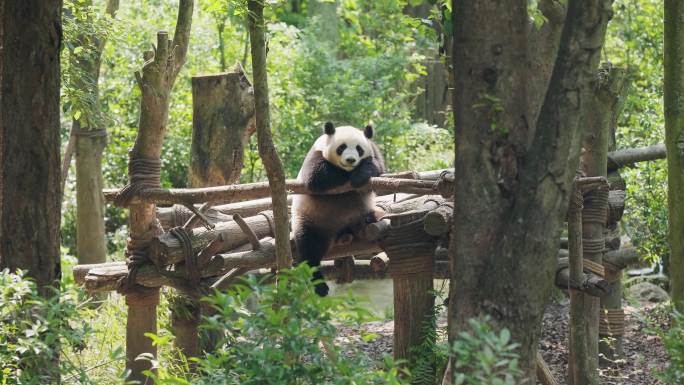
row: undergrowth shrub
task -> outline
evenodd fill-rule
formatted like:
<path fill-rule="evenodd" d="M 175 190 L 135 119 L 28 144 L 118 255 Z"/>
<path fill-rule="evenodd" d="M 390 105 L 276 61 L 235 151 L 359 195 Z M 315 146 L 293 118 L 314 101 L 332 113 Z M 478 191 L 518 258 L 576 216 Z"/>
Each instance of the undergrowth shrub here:
<path fill-rule="evenodd" d="M 684 383 L 684 315 L 676 310 L 673 310 L 672 317 L 672 325 L 668 330 L 664 331 L 659 328 L 655 329 L 661 337 L 670 360 L 669 366 L 663 372 L 659 374 L 660 379 L 667 384 L 680 384 Z"/>
<path fill-rule="evenodd" d="M 221 336 L 218 350 L 202 358 L 192 358 L 197 364 L 196 374 L 182 373 L 171 373 L 160 366 L 157 374 L 148 373 L 157 384 L 183 384 L 240 385 L 286 384 L 290 385 L 321 384 L 380 384 L 397 385 L 405 383 L 399 378 L 400 371 L 387 356 L 382 364 L 374 362 L 365 353 L 353 346 L 340 347 L 334 340 L 341 325 L 358 323 L 368 319 L 370 313 L 356 302 L 350 295 L 345 297 L 319 297 L 315 295 L 311 281 L 312 269 L 305 264 L 293 269 L 283 271 L 279 274 L 277 282 L 265 283 L 252 276 L 225 292 L 216 292 L 205 299 L 216 311 L 215 315 L 205 318 L 202 327 L 212 331 Z M 253 294 L 260 299 L 249 311 L 247 301 Z M 154 341 L 158 344 L 170 343 L 169 339 L 157 337 Z"/>
<path fill-rule="evenodd" d="M 12 273 L 4 269 L 0 275 L 0 384 L 44 385 L 52 383 L 50 378 L 55 378 L 58 374 L 52 371 L 62 352 L 68 349 L 78 351 L 85 349 L 85 339 L 90 330 L 89 323 L 79 322 L 80 292 L 72 285 L 62 285 L 60 292 L 47 299 L 38 295 L 35 283 L 24 276 L 22 272 Z M 63 379 L 71 379 L 70 383 L 85 383 L 74 380 L 85 378 L 85 370 L 68 360 L 59 360 L 59 370 Z"/>
<path fill-rule="evenodd" d="M 469 320 L 470 332 L 460 332 L 451 349 L 453 357 L 453 384 L 458 385 L 516 385 L 522 383 L 523 373 L 518 367 L 518 355 L 516 351 L 518 345 L 511 342 L 510 332 L 505 328 L 497 332 L 493 330 L 490 317 L 479 319 L 473 319 Z"/>

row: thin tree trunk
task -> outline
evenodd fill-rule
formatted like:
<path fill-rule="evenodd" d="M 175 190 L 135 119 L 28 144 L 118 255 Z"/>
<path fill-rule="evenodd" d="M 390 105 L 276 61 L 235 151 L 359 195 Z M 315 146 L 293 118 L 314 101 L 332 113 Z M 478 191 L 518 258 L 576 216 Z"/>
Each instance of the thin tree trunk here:
<path fill-rule="evenodd" d="M 76 84 L 84 94 L 88 95 L 94 102 L 91 110 L 83 113 L 79 119 L 74 119 L 69 143 L 74 142 L 76 170 L 76 203 L 77 218 L 76 222 L 77 238 L 77 256 L 80 264 L 99 263 L 106 261 L 106 255 L 107 251 L 105 238 L 102 163 L 102 156 L 106 143 L 100 109 L 98 84 L 101 62 L 101 56 L 105 44 L 105 40 L 96 40 L 87 35 L 83 35 L 78 38 L 78 46 L 91 46 L 93 50 L 92 55 L 84 58 L 72 58 L 71 65 L 77 67 L 83 79 Z M 105 14 L 113 18 L 119 7 L 119 0 L 107 0 Z M 65 181 L 68 170 L 67 156 L 71 156 L 68 145 L 62 170 Z M 88 1 L 80 6 L 88 7 L 92 5 L 92 1 Z"/>
<path fill-rule="evenodd" d="M 63 195 L 65 191 L 66 180 L 68 179 L 68 175 L 71 162 L 75 148 L 76 140 L 75 136 L 73 134 L 73 122 L 70 132 L 69 138 L 63 154 L 61 173 L 61 190 Z"/>
<path fill-rule="evenodd" d="M 308 16 L 310 20 L 314 20 L 318 25 L 320 33 L 318 36 L 320 41 L 323 41 L 330 44 L 332 48 L 335 47 L 338 37 L 338 18 L 337 14 L 338 0 L 309 0 L 307 4 L 308 10 Z"/>
<path fill-rule="evenodd" d="M 450 282 L 449 337 L 454 340 L 459 333 L 468 329 L 468 319 L 489 313 L 499 328 L 508 327 L 519 346 L 520 366 L 530 384 L 535 382 L 535 365 L 541 317 L 552 286 L 561 227 L 578 161 L 581 128 L 580 119 L 591 74 L 596 70 L 610 12 L 610 0 L 569 0 L 566 20 L 557 54 L 547 93 L 528 88 L 529 78 L 539 75 L 528 67 L 529 26 L 526 0 L 497 1 L 485 0 L 453 3 L 454 49 L 453 62 L 455 85 L 454 107 L 457 143 L 455 167 L 458 171 L 455 195 L 460 200 L 455 204 L 450 248 L 453 277 Z M 537 120 L 533 120 L 532 95 L 545 95 Z"/>
<path fill-rule="evenodd" d="M 141 72 L 135 74 L 141 91 L 141 103 L 138 135 L 129 156 L 133 159 L 159 160 L 161 152 L 168 119 L 169 99 L 170 92 L 186 57 L 195 0 L 180 0 L 174 39 L 169 40 L 167 31 L 158 32 L 155 50 L 143 53 L 146 61 Z M 149 382 L 143 371 L 150 369 L 150 362 L 136 359 L 138 355 L 146 353 L 156 357 L 156 348 L 145 334 L 156 333 L 156 315 L 159 293 L 159 289 L 143 289 L 136 287 L 134 291 L 127 293 L 126 300 L 128 308 L 126 344 L 126 368 L 132 372 L 128 379 L 144 383 Z M 130 239 L 148 240 L 151 233 L 160 230 L 156 217 L 155 204 L 143 203 L 130 205 Z M 133 172 L 129 164 L 129 174 Z"/>
<path fill-rule="evenodd" d="M 257 134 L 259 153 L 267 173 L 271 192 L 276 230 L 276 253 L 277 257 L 276 264 L 279 269 L 291 266 L 292 262 L 289 235 L 289 224 L 287 206 L 287 192 L 285 188 L 285 178 L 282 165 L 275 148 L 271 133 L 268 88 L 266 66 L 266 55 L 264 31 L 265 25 L 263 14 L 263 0 L 248 0 L 248 8 L 249 12 L 248 19 L 251 47 L 256 118 Z"/>
<path fill-rule="evenodd" d="M 670 272 L 672 300 L 678 310 L 684 312 L 684 236 L 684 171 L 684 3 L 674 0 L 665 0 L 665 58 L 664 69 L 665 73 L 664 88 L 664 96 L 667 156 L 668 162 L 668 196 L 669 218 L 670 263 Z"/>
<path fill-rule="evenodd" d="M 59 131 L 60 127 L 60 57 L 62 0 L 57 0 L 0 1 L 1 72 L 0 97 L 0 231 L 0 268 L 21 269 L 34 279 L 42 295 L 49 298 L 55 294 L 61 274 L 59 242 L 61 187 Z M 32 378 L 41 383 L 59 383 L 59 359 L 46 358 L 46 364 Z"/>

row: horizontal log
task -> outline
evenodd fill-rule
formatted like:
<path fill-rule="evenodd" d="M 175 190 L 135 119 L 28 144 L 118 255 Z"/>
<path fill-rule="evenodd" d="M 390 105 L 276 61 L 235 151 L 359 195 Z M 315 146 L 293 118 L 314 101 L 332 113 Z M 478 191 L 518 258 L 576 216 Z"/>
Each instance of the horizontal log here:
<path fill-rule="evenodd" d="M 642 256 L 638 252 L 638 250 L 632 247 L 627 247 L 616 250 L 610 250 L 606 252 L 603 256 L 603 260 L 614 265 L 615 266 L 622 269 L 639 262 Z M 561 258 L 568 258 L 568 250 L 562 248 L 559 250 L 558 257 Z M 561 248 L 563 245 L 563 239 L 561 239 Z"/>
<path fill-rule="evenodd" d="M 441 236 L 449 232 L 451 220 L 453 213 L 453 205 L 443 204 L 435 209 L 428 212 L 425 218 L 424 227 L 425 232 L 433 236 Z"/>
<path fill-rule="evenodd" d="M 621 249 L 610 251 L 605 254 L 603 260 L 613 265 L 618 268 L 623 269 L 631 265 L 637 264 L 641 260 L 641 256 L 638 252 L 636 248 L 630 247 L 626 247 Z"/>
<path fill-rule="evenodd" d="M 207 229 L 202 226 L 191 230 L 190 237 L 194 252 L 197 253 L 211 243 L 214 253 L 226 252 L 248 243 L 248 238 L 236 222 L 223 222 L 216 224 L 215 229 Z M 158 266 L 163 266 L 183 262 L 185 258 L 183 247 L 178 239 L 170 233 L 165 233 L 154 238 L 150 244 L 149 253 L 150 260 Z M 436 196 L 424 196 L 395 203 L 387 201 L 393 197 L 378 198 L 377 203 L 379 209 L 389 214 L 396 214 L 413 211 L 418 207 L 422 207 L 426 201 L 434 202 L 431 207 L 435 207 L 444 199 Z M 257 215 L 245 218 L 245 222 L 251 227 L 258 239 L 273 236 L 269 221 L 265 215 Z M 380 238 L 367 238 L 372 241 Z M 220 241 L 213 242 L 220 236 Z M 269 215 L 270 211 L 264 214 Z"/>
<path fill-rule="evenodd" d="M 232 215 L 238 214 L 244 217 L 250 217 L 264 211 L 272 210 L 272 205 L 271 198 L 261 198 L 263 199 L 250 200 L 214 206 L 205 211 L 205 215 L 211 219 L 213 223 L 232 221 Z M 174 205 L 170 207 L 157 207 L 157 216 L 163 228 L 166 230 L 176 226 L 183 226 L 193 213 L 183 205 Z M 413 194 L 408 194 L 400 193 L 381 196 L 376 197 L 376 202 L 383 202 L 402 201 L 418 197 Z M 204 223 L 197 221 L 190 227 L 202 227 Z M 293 195 L 288 195 L 288 205 L 292 204 Z M 201 205 L 194 205 L 198 210 Z"/>
<path fill-rule="evenodd" d="M 452 169 L 444 169 L 424 171 L 417 172 L 415 171 L 407 171 L 392 173 L 387 173 L 382 175 L 383 177 L 403 179 L 411 179 L 430 180 L 434 181 L 439 179 L 443 174 L 448 173 L 453 173 L 455 169 L 451 168 Z"/>
<path fill-rule="evenodd" d="M 569 274 L 569 270 L 567 267 L 556 272 L 556 278 L 555 283 L 558 288 L 566 290 L 570 288 L 580 291 L 591 296 L 598 297 L 605 295 L 608 292 L 609 284 L 605 279 L 590 273 L 582 273 L 582 282 L 571 282 Z"/>
<path fill-rule="evenodd" d="M 204 214 L 215 223 L 232 221 L 232 215 L 237 214 L 243 217 L 251 217 L 263 211 L 267 211 L 272 209 L 272 205 L 271 198 L 261 198 L 263 199 L 252 200 L 214 206 L 206 210 Z M 181 205 L 174 205 L 170 207 L 157 207 L 157 216 L 163 228 L 166 230 L 176 226 L 182 226 L 192 215 L 192 211 Z M 197 222 L 194 227 L 202 226 L 202 222 Z M 292 196 L 288 196 L 288 204 L 291 204 Z M 197 205 L 198 210 L 201 206 Z"/>
<path fill-rule="evenodd" d="M 262 249 L 215 255 L 201 271 L 202 278 L 218 276 L 236 267 L 262 268 L 269 268 L 273 266 L 275 259 L 275 244 L 273 239 L 261 242 Z M 119 289 L 120 280 L 124 279 L 129 272 L 125 262 L 90 265 L 79 265 L 74 268 L 74 278 L 76 282 L 85 286 L 86 290 L 93 292 L 111 291 Z M 183 283 L 186 279 L 186 273 L 183 265 L 178 265 L 171 271 L 164 270 L 164 275 L 152 263 L 140 267 L 136 275 L 136 283 L 143 286 L 150 287 L 170 286 L 183 289 Z M 326 257 L 326 260 L 340 258 L 357 254 L 375 254 L 382 251 L 377 243 L 365 242 L 354 242 L 349 244 L 334 247 Z M 293 255 L 297 256 L 293 241 L 291 242 L 293 249 Z"/>
<path fill-rule="evenodd" d="M 664 143 L 660 143 L 655 145 L 637 148 L 627 149 L 623 149 L 611 152 L 608 153 L 608 171 L 616 170 L 620 168 L 634 165 L 636 163 L 640 162 L 666 158 L 666 151 Z"/>
<path fill-rule="evenodd" d="M 180 189 L 164 189 L 160 188 L 144 189 L 133 199 L 132 203 L 141 202 L 163 204 L 171 204 L 228 203 L 242 200 L 264 198 L 270 196 L 270 187 L 267 181 L 255 183 L 212 187 Z M 370 189 L 377 193 L 402 193 L 427 195 L 438 194 L 442 191 L 448 191 L 454 182 L 454 178 L 444 178 L 437 181 L 377 177 L 371 179 L 369 186 L 365 186 L 359 190 Z M 307 189 L 303 183 L 295 180 L 289 180 L 286 184 L 287 191 L 292 194 L 304 194 L 315 195 L 317 194 Z M 334 195 L 356 190 L 348 184 L 325 192 L 325 195 Z M 119 190 L 107 189 L 104 194 L 106 201 L 113 201 L 118 194 Z"/>
<path fill-rule="evenodd" d="M 248 236 L 242 230 L 236 222 L 231 221 L 229 222 L 221 222 L 216 225 L 214 229 L 208 229 L 201 227 L 190 230 L 189 233 L 194 253 L 198 253 L 220 236 L 220 240 L 212 246 L 216 252 L 226 252 L 249 242 Z M 149 259 L 158 266 L 164 266 L 185 261 L 185 257 L 183 248 L 178 238 L 167 232 L 152 239 L 149 250 Z M 273 217 L 270 211 L 263 214 L 250 217 L 244 219 L 259 239 L 266 237 L 273 237 L 271 226 L 267 216 Z"/>
<path fill-rule="evenodd" d="M 228 253 L 215 255 L 201 270 L 201 277 L 210 277 L 220 275 L 237 267 L 244 268 L 268 268 L 272 266 L 275 260 L 275 248 L 273 239 L 260 241 L 261 248 L 257 250 Z M 124 262 L 113 266 L 100 266 L 92 267 L 88 273 L 79 272 L 74 278 L 86 276 L 82 281 L 89 291 L 100 291 L 117 290 L 121 279 L 127 276 L 128 270 Z M 171 271 L 164 269 L 163 274 L 152 264 L 140 267 L 136 275 L 136 283 L 144 286 L 155 287 L 166 285 L 177 287 L 182 286 L 186 276 L 183 264 L 175 265 Z M 333 259 L 356 255 L 378 254 L 381 250 L 380 243 L 358 240 L 341 245 L 335 245 L 324 259 Z M 413 226 L 422 229 L 423 224 L 419 222 L 412 222 L 410 230 L 405 226 L 400 226 L 395 229 L 390 229 L 390 235 L 385 239 L 393 239 L 392 247 L 400 247 L 403 242 L 409 246 L 417 243 L 426 244 L 433 242 L 433 238 L 420 231 L 413 231 Z M 291 245 L 294 256 L 298 256 L 294 243 L 291 239 Z M 398 203 L 410 207 L 413 202 L 407 202 Z M 391 210 L 392 205 L 388 205 Z"/>

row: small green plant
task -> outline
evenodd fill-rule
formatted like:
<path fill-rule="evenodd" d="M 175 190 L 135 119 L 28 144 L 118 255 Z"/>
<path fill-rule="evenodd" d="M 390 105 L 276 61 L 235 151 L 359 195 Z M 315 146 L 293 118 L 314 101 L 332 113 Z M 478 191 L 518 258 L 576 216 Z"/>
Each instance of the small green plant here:
<path fill-rule="evenodd" d="M 505 328 L 497 332 L 493 330 L 489 316 L 481 319 L 473 319 L 469 320 L 470 331 L 459 334 L 451 349 L 453 368 L 453 384 L 458 385 L 515 385 L 521 383 L 523 373 L 518 367 L 518 355 L 515 350 L 519 346 L 510 340 L 510 332 Z"/>
<path fill-rule="evenodd" d="M 204 299 L 216 310 L 216 314 L 205 319 L 202 327 L 218 334 L 221 340 L 216 351 L 202 358 L 192 358 L 197 366 L 196 375 L 166 375 L 160 371 L 157 375 L 150 374 L 157 384 L 209 384 L 214 385 L 289 384 L 294 385 L 317 384 L 379 384 L 398 385 L 403 383 L 399 377 L 401 372 L 388 357 L 382 364 L 375 363 L 363 353 L 352 346 L 345 346 L 344 350 L 333 343 L 341 324 L 357 323 L 368 319 L 370 313 L 354 301 L 352 297 L 318 297 L 314 292 L 311 280 L 312 270 L 306 264 L 299 267 L 281 272 L 276 282 L 267 283 L 254 277 L 247 278 L 227 292 L 217 292 Z M 254 311 L 248 310 L 247 301 L 252 294 L 258 296 L 259 300 Z M 165 344 L 169 341 L 157 337 L 154 343 Z"/>
<path fill-rule="evenodd" d="M 670 364 L 659 376 L 662 381 L 667 384 L 680 384 L 684 383 L 684 314 L 676 310 L 673 310 L 672 317 L 672 325 L 668 330 L 664 331 L 660 328 L 656 328 L 661 338 L 670 359 Z"/>
<path fill-rule="evenodd" d="M 24 276 L 22 272 L 12 273 L 4 269 L 0 274 L 0 362 L 2 366 L 0 373 L 0 384 L 48 384 L 59 375 L 70 383 L 91 384 L 84 368 L 68 359 L 59 359 L 65 351 L 80 351 L 84 349 L 86 338 L 91 329 L 88 323 L 78 322 L 82 293 L 71 285 L 62 285 L 59 292 L 47 299 L 38 294 L 35 283 Z M 56 364 L 59 360 L 59 374 Z"/>

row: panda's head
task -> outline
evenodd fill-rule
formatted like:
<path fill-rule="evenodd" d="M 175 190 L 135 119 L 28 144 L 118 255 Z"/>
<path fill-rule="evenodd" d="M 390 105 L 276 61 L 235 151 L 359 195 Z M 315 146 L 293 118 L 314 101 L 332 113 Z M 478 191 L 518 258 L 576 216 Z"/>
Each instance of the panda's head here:
<path fill-rule="evenodd" d="M 338 167 L 347 171 L 350 171 L 360 164 L 363 159 L 372 156 L 372 148 L 369 141 L 373 135 L 373 129 L 371 125 L 366 126 L 363 131 L 351 126 L 344 126 L 336 127 L 330 122 L 326 122 L 324 128 L 325 135 L 321 136 L 322 146 L 321 150 L 324 158 L 329 162 Z"/>

